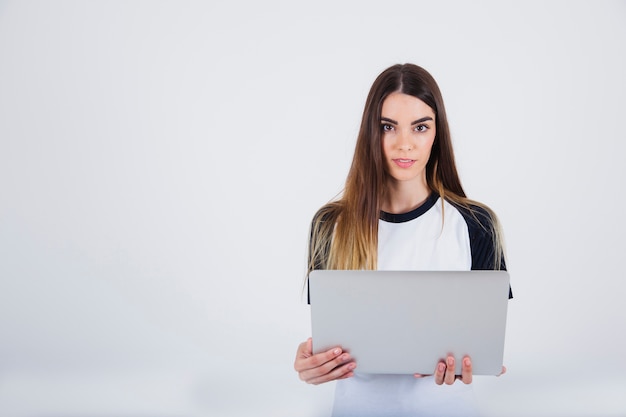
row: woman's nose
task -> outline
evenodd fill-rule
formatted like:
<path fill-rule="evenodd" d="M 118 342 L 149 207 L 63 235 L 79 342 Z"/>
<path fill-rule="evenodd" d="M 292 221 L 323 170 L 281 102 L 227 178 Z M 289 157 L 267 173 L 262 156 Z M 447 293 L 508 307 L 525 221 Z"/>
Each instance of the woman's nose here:
<path fill-rule="evenodd" d="M 398 135 L 398 148 L 401 150 L 406 150 L 408 151 L 412 149 L 411 135 L 408 133 L 401 130 Z"/>

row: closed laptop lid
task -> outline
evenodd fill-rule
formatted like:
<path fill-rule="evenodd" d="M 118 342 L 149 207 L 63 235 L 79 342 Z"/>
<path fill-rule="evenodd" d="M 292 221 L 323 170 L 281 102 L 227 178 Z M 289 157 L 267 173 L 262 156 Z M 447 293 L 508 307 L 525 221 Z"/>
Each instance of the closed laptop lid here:
<path fill-rule="evenodd" d="M 503 362 L 505 332 L 509 290 L 509 274 L 505 271 L 387 271 L 316 270 L 309 274 L 313 351 L 318 353 L 339 345 L 356 359 L 358 372 L 367 373 L 409 374 L 432 374 L 438 362 L 451 354 L 456 358 L 456 373 L 461 374 L 461 358 L 467 355 L 471 357 L 474 375 L 500 375 Z"/>

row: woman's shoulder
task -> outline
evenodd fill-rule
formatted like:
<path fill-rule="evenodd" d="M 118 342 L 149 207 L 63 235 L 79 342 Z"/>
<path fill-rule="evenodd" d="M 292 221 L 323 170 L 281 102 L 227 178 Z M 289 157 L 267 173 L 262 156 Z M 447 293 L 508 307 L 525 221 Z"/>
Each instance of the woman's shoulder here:
<path fill-rule="evenodd" d="M 314 215 L 312 221 L 313 224 L 325 223 L 330 222 L 334 223 L 336 220 L 341 210 L 341 204 L 338 202 L 330 202 L 321 207 Z"/>
<path fill-rule="evenodd" d="M 495 212 L 488 206 L 480 202 L 473 200 L 468 200 L 462 203 L 445 199 L 448 203 L 460 212 L 470 229 L 478 229 L 490 233 L 493 229 L 494 225 L 497 221 Z"/>

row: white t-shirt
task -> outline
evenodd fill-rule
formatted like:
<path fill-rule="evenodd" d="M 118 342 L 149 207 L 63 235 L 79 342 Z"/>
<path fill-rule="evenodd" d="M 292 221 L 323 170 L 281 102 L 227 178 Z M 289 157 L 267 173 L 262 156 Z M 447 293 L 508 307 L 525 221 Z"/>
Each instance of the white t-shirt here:
<path fill-rule="evenodd" d="M 474 206 L 474 215 L 467 209 L 453 205 L 445 200 L 442 207 L 441 200 L 435 193 L 424 204 L 409 213 L 399 214 L 381 213 L 378 235 L 378 269 L 383 270 L 452 270 L 493 269 L 493 245 L 491 233 L 481 223 L 489 222 L 489 217 L 483 209 Z M 433 377 L 416 378 L 411 375 L 379 375 L 358 373 L 358 363 L 354 377 L 337 381 L 332 417 L 368 417 L 443 416 L 447 417 L 458 416 L 471 417 L 479 414 L 472 387 L 457 380 L 453 385 L 436 385 Z"/>

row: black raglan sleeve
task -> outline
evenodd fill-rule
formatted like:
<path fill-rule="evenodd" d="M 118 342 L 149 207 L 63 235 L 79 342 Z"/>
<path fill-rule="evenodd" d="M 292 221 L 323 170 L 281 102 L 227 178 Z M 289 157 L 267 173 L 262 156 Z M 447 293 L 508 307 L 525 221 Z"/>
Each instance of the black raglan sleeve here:
<path fill-rule="evenodd" d="M 472 206 L 472 210 L 462 207 L 458 207 L 468 226 L 470 245 L 472 260 L 471 270 L 492 270 L 496 269 L 494 247 L 494 240 L 491 215 L 483 208 L 476 206 Z M 507 270 L 505 260 L 504 253 L 500 253 L 501 260 L 499 270 Z M 509 299 L 513 298 L 512 290 L 510 287 L 509 292 Z"/>
<path fill-rule="evenodd" d="M 330 251 L 330 239 L 325 248 L 318 253 L 314 253 L 315 242 L 313 241 L 319 233 L 316 233 L 315 227 L 318 228 L 317 232 L 328 224 L 325 222 L 333 221 L 323 207 L 315 215 L 311 223 L 309 237 L 307 264 L 307 268 L 315 270 L 325 269 Z M 307 301 L 310 305 L 310 293 L 308 283 L 308 277 L 307 279 Z"/>

